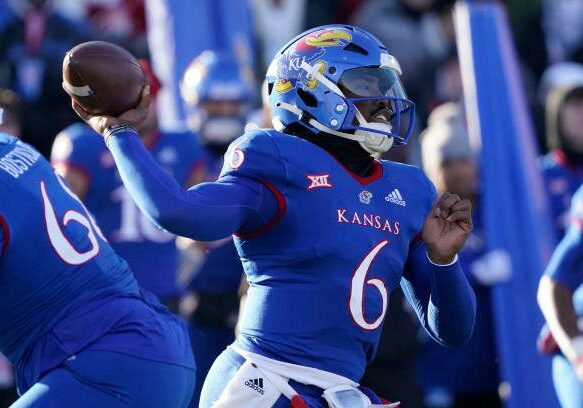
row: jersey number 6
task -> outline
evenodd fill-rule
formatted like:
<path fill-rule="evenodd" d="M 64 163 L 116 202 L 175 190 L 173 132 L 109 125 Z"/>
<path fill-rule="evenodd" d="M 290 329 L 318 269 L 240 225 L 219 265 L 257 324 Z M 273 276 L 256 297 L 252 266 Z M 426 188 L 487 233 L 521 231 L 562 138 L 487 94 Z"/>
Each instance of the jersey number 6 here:
<path fill-rule="evenodd" d="M 67 226 L 72 221 L 79 223 L 87 229 L 87 237 L 91 245 L 87 251 L 83 252 L 78 251 L 67 238 L 62 231 L 60 223 L 55 212 L 54 207 L 47 193 L 44 180 L 40 182 L 40 186 L 44 209 L 44 216 L 46 224 L 48 236 L 51 244 L 61 259 L 65 262 L 72 265 L 78 265 L 87 262 L 96 256 L 99 252 L 99 243 L 96 236 L 96 233 L 105 240 L 100 230 L 89 215 L 81 202 L 68 188 L 61 180 L 58 175 L 56 178 L 69 196 L 79 203 L 87 215 L 86 216 L 75 210 L 69 210 L 65 212 L 62 221 L 63 226 Z"/>
<path fill-rule="evenodd" d="M 388 244 L 388 240 L 383 240 L 376 245 L 364 258 L 358 266 L 352 277 L 350 290 L 349 307 L 351 315 L 355 323 L 360 327 L 366 330 L 375 330 L 380 326 L 384 318 L 386 312 L 388 300 L 388 295 L 386 287 L 384 283 L 381 279 L 375 278 L 366 280 L 366 276 L 373 262 L 382 249 Z M 368 322 L 364 315 L 364 306 L 365 284 L 373 286 L 377 288 L 381 296 L 382 302 L 382 312 L 374 321 Z"/>

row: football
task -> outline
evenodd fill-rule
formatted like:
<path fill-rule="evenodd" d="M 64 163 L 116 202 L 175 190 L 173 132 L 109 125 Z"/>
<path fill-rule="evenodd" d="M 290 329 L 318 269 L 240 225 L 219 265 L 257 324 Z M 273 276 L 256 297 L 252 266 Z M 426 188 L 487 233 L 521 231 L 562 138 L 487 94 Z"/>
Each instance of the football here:
<path fill-rule="evenodd" d="M 123 48 L 111 43 L 103 41 L 92 41 L 78 44 L 66 53 L 63 62 L 62 70 L 64 90 L 84 109 L 92 115 L 99 115 L 118 116 L 125 111 L 137 106 L 143 87 L 146 83 L 146 78 L 135 57 Z"/>

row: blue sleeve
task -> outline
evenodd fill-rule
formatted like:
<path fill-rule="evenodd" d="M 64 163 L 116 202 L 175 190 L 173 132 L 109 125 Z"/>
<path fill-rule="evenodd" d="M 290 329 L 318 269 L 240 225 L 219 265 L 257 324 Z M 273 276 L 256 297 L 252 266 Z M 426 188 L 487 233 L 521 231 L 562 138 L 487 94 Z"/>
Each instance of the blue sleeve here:
<path fill-rule="evenodd" d="M 421 323 L 430 336 L 442 345 L 455 348 L 463 346 L 470 338 L 473 332 L 476 310 L 476 301 L 474 292 L 469 284 L 461 267 L 459 261 L 449 266 L 434 265 L 428 260 L 425 243 L 419 242 L 411 248 L 401 282 L 401 286 L 406 297 L 415 310 Z"/>
<path fill-rule="evenodd" d="M 570 214 L 570 222 L 567 232 L 555 250 L 545 271 L 545 275 L 572 288 L 574 291 L 583 281 L 583 274 L 581 270 L 583 262 L 583 191 L 581 187 L 572 199 Z"/>
<path fill-rule="evenodd" d="M 134 131 L 128 130 L 115 133 L 108 138 L 108 146 L 114 158 L 124 184 L 142 211 L 157 225 L 175 234 L 202 241 L 211 241 L 224 238 L 236 232 L 244 232 L 256 230 L 269 222 L 278 212 L 278 204 L 271 192 L 260 181 L 238 175 L 229 175 L 221 178 L 215 182 L 199 184 L 187 190 L 183 189 L 174 178 L 161 169 L 147 151 Z"/>

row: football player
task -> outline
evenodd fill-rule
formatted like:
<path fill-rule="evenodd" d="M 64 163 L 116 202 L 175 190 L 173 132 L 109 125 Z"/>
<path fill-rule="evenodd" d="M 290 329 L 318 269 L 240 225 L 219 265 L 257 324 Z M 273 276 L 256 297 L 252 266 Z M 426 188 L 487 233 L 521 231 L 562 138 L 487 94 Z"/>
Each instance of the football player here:
<path fill-rule="evenodd" d="M 0 88 L 0 133 L 7 133 L 15 137 L 21 137 L 21 113 L 23 106 L 20 97 L 15 93 L 8 89 Z M 5 357 L 0 352 L 0 406 L 8 406 L 16 400 L 17 396 L 15 388 L 13 368 Z"/>
<path fill-rule="evenodd" d="M 186 70 L 181 83 L 181 94 L 184 102 L 188 128 L 195 133 L 207 151 L 207 173 L 206 178 L 209 182 L 217 179 L 223 165 L 223 157 L 230 143 L 243 133 L 253 96 L 252 77 L 250 70 L 228 53 L 206 50 L 194 59 Z M 188 286 L 189 292 L 183 301 L 181 311 L 189 317 L 191 336 L 198 374 L 196 386 L 191 406 L 198 407 L 200 392 L 207 373 L 215 359 L 234 339 L 234 328 L 237 320 L 239 299 L 238 293 L 243 271 L 232 237 L 206 244 L 197 242 L 197 247 L 203 247 L 205 255 L 203 261 L 193 271 L 193 278 Z"/>
<path fill-rule="evenodd" d="M 56 138 L 52 148 L 51 161 L 59 173 L 87 206 L 102 228 L 104 234 L 118 254 L 128 262 L 140 285 L 158 296 L 168 306 L 176 312 L 178 300 L 184 289 L 178 282 L 177 272 L 178 256 L 174 235 L 160 230 L 142 215 L 121 181 L 115 163 L 100 137 L 84 123 L 78 123 L 70 126 L 61 132 Z M 155 103 L 150 108 L 140 133 L 142 140 L 158 163 L 182 185 L 188 187 L 202 180 L 204 172 L 204 155 L 192 132 L 163 132 L 158 129 Z M 160 85 L 146 62 L 142 60 L 141 65 L 148 78 L 154 97 Z"/>
<path fill-rule="evenodd" d="M 342 24 L 314 28 L 293 39 L 276 55 L 267 74 L 275 130 L 252 130 L 230 144 L 219 180 L 185 190 L 158 168 L 143 146 L 135 129 L 143 118 L 149 102 L 147 87 L 139 107 L 116 118 L 90 115 L 75 103 L 74 110 L 103 136 L 120 170 L 120 175 L 141 209 L 164 229 L 199 240 L 214 240 L 235 234 L 235 242 L 250 286 L 237 340 L 215 362 L 206 379 L 201 398 L 201 407 L 284 407 L 295 406 L 365 407 L 381 401 L 372 393 L 357 386 L 367 362 L 374 358 L 390 291 L 400 284 L 426 330 L 438 342 L 453 347 L 462 346 L 472 334 L 475 314 L 475 297 L 457 260 L 457 254 L 471 230 L 471 203 L 447 192 L 437 199 L 434 187 L 419 168 L 372 158 L 371 153 L 387 151 L 393 143 L 404 145 L 413 128 L 414 104 L 408 100 L 399 79 L 400 65 L 383 44 L 364 30 Z"/>
<path fill-rule="evenodd" d="M 551 151 L 542 157 L 539 163 L 542 173 L 558 243 L 563 238 L 569 226 L 570 221 L 570 208 L 573 196 L 583 181 L 583 123 L 581 119 L 583 115 L 583 67 L 577 64 L 558 64 L 549 68 L 545 73 L 548 78 L 555 76 L 555 82 L 560 79 L 561 83 L 553 83 L 548 88 L 545 101 L 546 125 L 546 133 L 547 143 Z M 556 342 L 546 324 L 541 331 L 538 344 L 540 350 L 543 354 L 555 356 L 557 350 Z M 565 388 L 554 382 L 557 393 L 561 394 Z M 566 360 L 556 357 L 555 362 L 562 361 L 565 366 Z M 583 401 L 583 389 L 580 390 L 580 401 Z M 559 364 L 554 363 L 554 371 L 558 370 Z"/>
<path fill-rule="evenodd" d="M 561 353 L 555 353 L 553 360 L 553 378 L 555 389 L 562 406 L 566 408 L 583 406 L 583 335 L 578 321 L 583 314 L 583 307 L 581 287 L 583 280 L 583 187 L 579 187 L 573 198 L 570 213 L 570 223 L 566 234 L 556 249 L 540 282 L 538 293 L 538 301 L 554 338 L 560 349 Z"/>
<path fill-rule="evenodd" d="M 190 130 L 198 135 L 202 143 L 213 155 L 213 167 L 211 172 L 216 176 L 220 173 L 222 158 L 229 144 L 243 133 L 253 98 L 253 72 L 228 53 L 206 50 L 194 59 L 188 67 L 184 74 L 180 89 L 186 113 L 187 124 Z"/>
<path fill-rule="evenodd" d="M 186 329 L 183 324 L 158 302 L 154 295 L 140 289 L 126 262 L 116 255 L 84 206 L 35 149 L 2 132 L 0 139 L 0 224 L 0 350 L 15 366 L 20 399 L 11 407 L 186 407 L 194 385 L 194 363 Z"/>

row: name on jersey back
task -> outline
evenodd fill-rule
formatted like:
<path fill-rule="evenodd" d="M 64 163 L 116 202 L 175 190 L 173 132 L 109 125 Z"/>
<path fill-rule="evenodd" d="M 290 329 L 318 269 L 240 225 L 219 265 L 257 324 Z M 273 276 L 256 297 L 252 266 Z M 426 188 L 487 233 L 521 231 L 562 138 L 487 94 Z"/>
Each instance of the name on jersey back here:
<path fill-rule="evenodd" d="M 41 155 L 37 152 L 25 146 L 17 145 L 12 150 L 0 158 L 0 168 L 15 178 L 17 178 L 28 170 L 33 165 L 34 165 Z"/>

